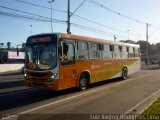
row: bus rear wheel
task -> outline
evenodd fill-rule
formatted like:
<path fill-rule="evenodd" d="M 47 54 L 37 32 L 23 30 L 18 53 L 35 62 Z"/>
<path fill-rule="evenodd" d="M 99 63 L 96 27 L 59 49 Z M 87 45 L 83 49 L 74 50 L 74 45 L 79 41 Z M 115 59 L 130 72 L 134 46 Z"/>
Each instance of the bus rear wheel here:
<path fill-rule="evenodd" d="M 80 77 L 79 82 L 79 89 L 82 90 L 86 90 L 88 86 L 88 79 L 86 75 L 84 74 L 83 73 Z"/>
<path fill-rule="evenodd" d="M 128 75 L 128 71 L 127 68 L 123 68 L 122 73 L 122 78 L 123 80 L 127 79 Z"/>

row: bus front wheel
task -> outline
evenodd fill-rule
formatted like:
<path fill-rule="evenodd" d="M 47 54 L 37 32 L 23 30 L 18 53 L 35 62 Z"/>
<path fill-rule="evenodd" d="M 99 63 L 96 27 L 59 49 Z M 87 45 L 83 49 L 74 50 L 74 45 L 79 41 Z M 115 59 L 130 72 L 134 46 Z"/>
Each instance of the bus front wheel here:
<path fill-rule="evenodd" d="M 86 90 L 88 85 L 88 81 L 87 83 L 88 79 L 87 76 L 84 74 L 83 73 L 80 77 L 79 82 L 79 89 L 82 90 Z"/>
<path fill-rule="evenodd" d="M 122 78 L 123 80 L 127 79 L 128 75 L 128 71 L 127 68 L 123 68 L 122 73 Z"/>

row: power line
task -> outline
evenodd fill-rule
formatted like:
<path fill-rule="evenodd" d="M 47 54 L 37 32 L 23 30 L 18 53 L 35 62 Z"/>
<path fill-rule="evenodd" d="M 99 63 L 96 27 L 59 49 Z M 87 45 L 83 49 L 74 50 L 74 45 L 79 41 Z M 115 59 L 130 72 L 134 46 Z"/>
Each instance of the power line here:
<path fill-rule="evenodd" d="M 28 16 L 23 16 L 25 15 L 18 14 L 7 12 L 0 11 L 0 15 L 8 16 L 9 17 L 20 18 L 28 20 L 31 20 L 43 22 L 50 22 L 50 20 L 41 19 Z M 71 26 L 79 28 L 85 30 L 96 33 L 109 36 L 112 37 L 113 37 L 114 34 L 113 33 L 105 32 L 107 31 L 97 30 L 99 29 L 84 26 L 73 23 L 72 22 Z M 54 21 L 54 22 L 62 24 L 66 24 L 66 23 L 59 21 Z M 116 36 L 120 36 L 122 35 L 118 35 Z"/>
<path fill-rule="evenodd" d="M 126 33 L 126 31 L 123 31 L 116 28 L 104 25 L 99 23 L 92 20 L 90 20 L 81 16 L 75 14 L 76 11 L 83 5 L 86 0 L 83 0 L 82 2 L 72 14 L 71 12 L 71 17 L 72 15 L 80 18 L 89 22 L 96 24 L 105 28 L 111 29 L 114 30 L 121 32 Z M 50 9 L 49 7 L 48 9 L 48 7 L 35 4 L 27 2 L 20 0 L 15 0 L 15 1 L 30 5 L 43 8 L 51 10 Z M 58 9 L 52 9 L 59 12 L 68 13 L 66 11 L 56 10 Z"/>
<path fill-rule="evenodd" d="M 75 10 L 71 15 L 70 10 L 70 0 L 68 0 L 68 14 L 67 19 L 68 17 L 67 24 L 67 33 L 70 34 L 71 34 L 70 29 L 70 19 L 73 14 L 81 7 L 86 0 L 83 0 L 83 1 Z"/>
<path fill-rule="evenodd" d="M 84 26 L 80 26 L 75 24 L 71 24 L 71 26 L 84 30 L 95 33 L 107 36 L 111 37 L 113 36 L 109 34 L 104 32 L 95 30 Z"/>
<path fill-rule="evenodd" d="M 143 24 L 147 24 L 146 23 L 135 19 L 127 16 L 114 10 L 107 7 L 99 3 L 94 0 L 87 0 L 90 2 L 94 4 L 107 10 L 117 15 L 119 15 L 130 20 L 135 21 L 133 22 L 138 22 Z M 120 30 L 116 28 L 111 27 L 104 25 L 101 24 L 101 25 L 100 24 L 100 23 L 97 24 L 97 23 L 93 21 L 80 16 L 75 14 L 74 13 L 77 11 L 75 9 L 75 12 L 71 13 L 71 17 L 73 15 L 85 20 L 96 24 L 107 28 L 115 30 L 121 32 L 126 32 L 121 30 Z M 20 0 L 15 0 L 15 1 L 26 4 L 31 5 L 37 7 L 44 8 L 50 10 L 50 8 L 45 6 L 34 4 L 33 3 Z M 58 12 L 67 13 L 66 11 L 55 9 L 53 7 L 53 10 Z M 86 0 L 84 0 L 77 8 L 78 10 L 80 6 L 81 7 Z M 157 27 L 158 26 L 152 25 L 153 27 Z M 136 33 L 132 33 L 130 34 L 134 34 Z"/>
<path fill-rule="evenodd" d="M 98 6 L 108 11 L 120 16 L 129 20 L 142 24 L 146 24 L 146 23 L 141 21 L 128 16 L 116 11 L 105 6 L 99 3 L 94 0 L 88 0 L 89 2 Z"/>
<path fill-rule="evenodd" d="M 50 20 L 40 19 L 41 18 L 36 18 L 29 16 L 27 16 L 19 14 L 7 12 L 0 11 L 0 15 L 2 15 L 10 17 L 18 18 L 27 20 L 31 20 L 43 22 L 50 22 Z M 96 33 L 109 36 L 112 37 L 114 37 L 112 36 L 115 34 L 111 33 L 105 31 L 99 30 L 95 28 L 91 27 L 88 27 L 80 25 L 73 23 L 72 22 L 71 26 L 79 28 L 85 30 Z M 62 24 L 67 24 L 64 22 L 60 21 L 62 20 L 57 21 L 59 20 L 55 21 L 54 22 Z M 120 36 L 122 35 L 118 35 L 116 36 Z"/>
<path fill-rule="evenodd" d="M 11 17 L 18 18 L 26 19 L 27 20 L 31 20 L 45 22 L 51 22 L 48 20 L 38 18 L 34 18 L 30 16 L 26 16 L 19 14 L 18 14 L 7 12 L 0 11 L 0 15 Z"/>
<path fill-rule="evenodd" d="M 38 7 L 48 9 L 50 10 L 50 8 L 45 6 L 34 4 L 33 3 L 20 0 L 15 0 L 15 1 L 26 4 Z M 66 13 L 68 12 L 65 11 L 52 8 L 52 10 L 59 12 Z"/>
<path fill-rule="evenodd" d="M 35 14 L 22 11 L 15 9 L 9 8 L 4 6 L 0 6 L 2 8 L 18 12 L 25 14 L 33 15 L 37 17 L 41 17 L 40 18 L 36 18 L 32 16 L 27 16 L 19 14 L 7 12 L 0 11 L 0 15 L 4 15 L 6 16 L 20 18 L 28 20 L 33 20 L 45 22 L 50 22 L 50 18 Z M 72 23 L 71 25 L 75 27 L 81 28 L 81 29 L 90 31 L 102 34 L 107 34 L 109 36 L 113 36 L 114 34 L 100 30 L 93 28 L 91 28 L 84 26 Z M 66 23 L 66 21 L 62 21 L 60 20 L 54 19 L 54 22 Z"/>
<path fill-rule="evenodd" d="M 75 27 L 76 27 L 89 31 L 96 32 L 97 34 L 97 32 L 101 33 L 105 34 L 104 33 L 109 35 L 107 36 L 112 36 L 113 34 L 100 30 L 97 29 L 92 27 L 93 28 L 84 26 L 78 24 L 72 23 L 70 24 Z"/>
<path fill-rule="evenodd" d="M 149 38 L 154 34 L 160 29 L 160 27 L 157 28 L 148 36 Z"/>
<path fill-rule="evenodd" d="M 3 6 L 0 6 L 0 8 L 11 10 L 13 11 L 22 13 L 34 16 L 39 17 L 44 19 L 48 19 L 49 22 L 50 20 L 50 18 L 48 17 L 42 16 L 40 15 L 27 12 L 15 9 Z M 67 22 L 65 21 L 55 19 L 51 19 L 56 22 L 56 21 L 61 22 Z"/>
<path fill-rule="evenodd" d="M 75 14 L 72 14 L 75 13 L 77 9 L 78 10 L 86 0 L 84 0 L 77 8 L 73 13 L 71 14 L 73 15 L 89 22 L 91 22 L 100 26 L 114 30 L 121 32 L 126 33 L 126 31 L 119 30 L 119 29 L 104 25 L 99 23 L 85 18 Z M 27 14 L 32 15 L 43 18 L 47 19 L 51 19 L 50 18 L 35 14 L 22 11 L 10 8 L 4 6 L 0 6 L 0 7 L 11 10 L 18 12 L 24 13 Z M 31 5 L 38 6 L 36 7 L 41 7 L 46 9 L 50 9 L 50 8 L 43 6 L 38 5 L 31 3 L 26 2 L 19 0 L 14 0 L 16 1 Z M 106 33 L 106 32 L 101 30 L 95 29 L 94 29 L 96 32 L 102 33 Z M 75 24 L 73 25 L 72 23 L 72 26 L 76 27 L 75 26 L 78 27 L 82 29 L 83 28 L 84 30 L 84 28 L 85 26 L 82 27 L 83 26 L 78 25 L 76 26 Z M 59 21 L 54 21 L 56 22 L 60 22 L 64 23 L 67 21 L 57 20 Z M 92 27 L 90 30 L 89 27 L 88 27 L 86 28 L 85 29 L 87 29 L 91 31 L 91 29 L 92 29 L 93 32 L 93 29 Z M 65 12 L 66 13 L 65 11 L 61 11 L 61 12 Z M 116 35 L 114 34 L 112 33 L 112 35 Z M 123 35 L 119 35 L 117 36 L 121 36 Z M 60 12 L 59 9 L 58 11 Z M 52 19 L 55 20 L 57 19 Z M 133 34 L 135 33 L 130 33 Z"/>
<path fill-rule="evenodd" d="M 75 16 L 82 19 L 95 24 L 103 27 L 106 28 L 114 30 L 121 32 L 126 32 L 121 30 L 120 30 L 116 28 L 104 25 L 99 23 L 92 20 L 90 20 L 81 16 L 77 15 L 73 15 Z"/>
<path fill-rule="evenodd" d="M 71 15 L 70 18 L 73 14 L 74 15 L 75 12 L 83 5 L 86 0 L 83 0 L 82 2 L 75 10 Z"/>
<path fill-rule="evenodd" d="M 97 33 L 103 34 L 104 36 L 104 34 L 111 37 L 114 37 L 115 34 L 113 33 L 108 32 L 101 30 L 91 27 L 88 27 L 77 24 L 73 23 L 71 23 L 71 26 L 79 28 L 85 30 Z M 116 34 L 116 35 L 117 36 L 126 37 L 126 36 Z"/>
<path fill-rule="evenodd" d="M 39 15 L 35 14 L 22 11 L 15 9 L 3 6 L 0 6 L 0 8 L 2 8 L 14 11 L 27 14 L 32 15 L 39 17 L 45 18 L 49 19 L 50 18 Z"/>
<path fill-rule="evenodd" d="M 105 6 L 99 3 L 94 0 L 87 0 L 90 2 L 102 8 L 115 14 L 125 18 L 132 21 L 142 24 L 146 24 L 146 23 L 141 21 L 128 16 L 116 11 Z M 157 27 L 155 31 L 152 32 L 150 36 L 147 37 L 149 38 L 150 37 L 157 32 L 160 28 L 160 27 L 157 26 L 152 24 L 152 27 Z M 149 25 L 151 25 L 150 23 Z M 131 34 L 133 34 L 132 32 Z"/>
<path fill-rule="evenodd" d="M 99 23 L 92 20 L 90 20 L 78 15 L 73 15 L 76 17 L 80 18 L 84 20 L 95 24 L 105 28 L 117 31 L 123 33 L 127 33 L 127 32 L 116 28 L 105 25 Z M 130 34 L 134 35 L 138 35 L 136 33 L 130 32 Z"/>
<path fill-rule="evenodd" d="M 43 19 L 39 18 L 31 17 L 32 16 L 27 16 L 19 14 L 7 12 L 0 11 L 0 15 L 11 17 L 18 18 L 26 19 L 27 20 L 31 20 L 43 22 L 50 22 L 50 20 Z M 63 24 L 65 24 L 65 22 L 60 21 L 62 20 L 56 20 L 58 21 L 54 21 L 52 22 Z"/>

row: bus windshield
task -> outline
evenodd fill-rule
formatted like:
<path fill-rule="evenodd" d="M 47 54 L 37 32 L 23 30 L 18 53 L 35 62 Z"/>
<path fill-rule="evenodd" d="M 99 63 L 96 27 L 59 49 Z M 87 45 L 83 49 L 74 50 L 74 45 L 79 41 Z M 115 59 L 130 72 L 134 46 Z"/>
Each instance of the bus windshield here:
<path fill-rule="evenodd" d="M 45 70 L 54 69 L 52 68 L 56 67 L 57 63 L 57 56 L 56 58 L 57 54 L 56 45 L 50 44 L 41 44 L 37 45 L 31 45 L 26 47 L 26 68 L 31 69 L 41 70 Z"/>

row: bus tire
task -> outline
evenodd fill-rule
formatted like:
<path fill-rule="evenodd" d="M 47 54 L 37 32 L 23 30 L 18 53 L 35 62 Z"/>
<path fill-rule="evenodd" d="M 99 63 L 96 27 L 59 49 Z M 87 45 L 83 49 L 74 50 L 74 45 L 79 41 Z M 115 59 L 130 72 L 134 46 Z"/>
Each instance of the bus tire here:
<path fill-rule="evenodd" d="M 82 90 L 86 90 L 88 86 L 88 79 L 86 74 L 82 74 L 79 79 L 79 89 Z"/>
<path fill-rule="evenodd" d="M 127 68 L 123 68 L 122 73 L 122 77 L 120 77 L 124 80 L 127 79 L 128 75 L 128 71 Z"/>

